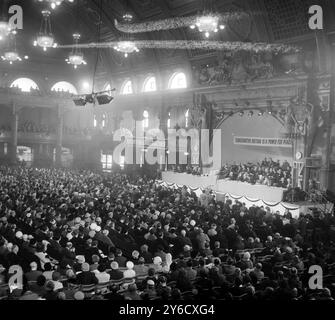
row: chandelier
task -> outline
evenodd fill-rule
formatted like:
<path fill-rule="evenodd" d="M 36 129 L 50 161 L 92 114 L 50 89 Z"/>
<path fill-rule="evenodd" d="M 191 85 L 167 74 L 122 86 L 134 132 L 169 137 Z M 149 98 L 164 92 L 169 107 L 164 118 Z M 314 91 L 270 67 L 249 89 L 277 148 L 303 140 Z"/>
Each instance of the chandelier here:
<path fill-rule="evenodd" d="M 12 65 L 14 62 L 21 61 L 22 61 L 22 59 L 17 51 L 16 46 L 16 41 L 15 34 L 12 34 L 10 39 L 9 40 L 9 44 L 7 50 L 6 49 L 1 58 L 4 61 L 10 62 L 8 63 Z M 28 56 L 25 56 L 24 59 L 28 59 Z"/>
<path fill-rule="evenodd" d="M 50 5 L 52 9 L 56 9 L 56 7 L 60 6 L 64 0 L 39 0 L 39 2 L 46 2 L 50 3 Z M 73 0 L 67 0 L 72 3 L 75 1 Z"/>
<path fill-rule="evenodd" d="M 114 48 L 116 51 L 124 53 L 124 56 L 127 58 L 130 53 L 139 52 L 139 50 L 135 43 L 136 42 L 130 41 L 119 41 L 115 47 Z"/>
<path fill-rule="evenodd" d="M 51 20 L 50 18 L 51 12 L 47 10 L 41 11 L 43 16 L 40 31 L 38 35 L 36 40 L 34 42 L 34 46 L 38 46 L 43 48 L 44 51 L 47 51 L 48 48 L 55 48 L 58 46 L 52 33 L 51 24 Z"/>
<path fill-rule="evenodd" d="M 84 56 L 83 54 L 78 46 L 79 40 L 81 36 L 77 33 L 73 35 L 73 36 L 75 43 L 74 49 L 73 50 L 69 56 L 65 61 L 69 64 L 73 65 L 76 70 L 80 65 L 85 65 L 88 63 L 84 60 Z"/>
<path fill-rule="evenodd" d="M 190 28 L 193 29 L 198 28 L 199 32 L 204 33 L 207 39 L 212 33 L 216 33 L 220 30 L 219 29 L 223 30 L 225 27 L 224 25 L 219 25 L 219 20 L 220 20 L 219 16 L 212 14 L 205 14 L 201 16 L 199 16 L 196 20 L 196 21 L 195 25 L 191 25 Z"/>
<path fill-rule="evenodd" d="M 123 40 L 119 41 L 114 48 L 117 51 L 123 53 L 126 58 L 127 58 L 129 54 L 136 52 L 139 52 L 139 48 L 137 47 L 135 42 L 131 40 L 129 34 L 126 34 L 123 38 Z M 128 23 L 131 23 L 133 19 L 133 16 L 131 12 L 127 11 L 123 16 L 123 20 Z M 127 2 L 127 6 L 128 8 L 128 4 Z"/>
<path fill-rule="evenodd" d="M 10 24 L 8 22 L 4 21 L 0 21 L 0 41 L 6 38 L 10 32 L 11 30 Z"/>

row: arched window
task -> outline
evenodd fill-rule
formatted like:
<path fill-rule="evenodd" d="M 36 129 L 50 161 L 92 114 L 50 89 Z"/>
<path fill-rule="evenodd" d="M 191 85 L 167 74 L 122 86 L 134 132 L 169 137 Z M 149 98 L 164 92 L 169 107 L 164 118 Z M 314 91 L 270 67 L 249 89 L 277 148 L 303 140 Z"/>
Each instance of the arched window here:
<path fill-rule="evenodd" d="M 106 114 L 103 114 L 102 119 L 102 127 L 105 128 L 107 123 L 107 118 Z"/>
<path fill-rule="evenodd" d="M 188 128 L 189 124 L 189 109 L 188 109 L 185 114 L 185 127 Z"/>
<path fill-rule="evenodd" d="M 171 114 L 169 111 L 168 115 L 167 126 L 168 129 L 171 128 Z"/>
<path fill-rule="evenodd" d="M 111 84 L 109 83 L 105 85 L 103 91 L 109 91 L 105 93 L 108 95 L 111 96 L 112 94 L 111 90 L 112 90 Z"/>
<path fill-rule="evenodd" d="M 10 87 L 13 88 L 18 88 L 22 90 L 24 92 L 29 92 L 32 90 L 38 90 L 39 88 L 37 84 L 31 79 L 27 78 L 19 78 L 12 83 Z"/>
<path fill-rule="evenodd" d="M 187 82 L 185 73 L 181 72 L 176 72 L 178 73 L 173 74 L 171 78 L 170 79 L 168 88 L 171 89 L 176 89 L 187 88 Z"/>
<path fill-rule="evenodd" d="M 64 81 L 59 81 L 61 82 L 57 82 L 51 89 L 51 91 L 60 92 L 67 92 L 76 95 L 78 94 L 77 89 L 71 83 Z"/>
<path fill-rule="evenodd" d="M 143 114 L 143 119 L 144 117 L 143 122 L 143 126 L 144 128 L 148 128 L 149 126 L 149 115 L 148 111 L 145 110 Z"/>
<path fill-rule="evenodd" d="M 157 90 L 156 79 L 154 76 L 151 76 L 147 78 L 144 83 L 143 88 L 143 92 L 153 92 Z"/>
<path fill-rule="evenodd" d="M 122 95 L 126 95 L 131 94 L 133 93 L 133 89 L 131 80 L 126 80 L 122 87 L 121 92 Z"/>

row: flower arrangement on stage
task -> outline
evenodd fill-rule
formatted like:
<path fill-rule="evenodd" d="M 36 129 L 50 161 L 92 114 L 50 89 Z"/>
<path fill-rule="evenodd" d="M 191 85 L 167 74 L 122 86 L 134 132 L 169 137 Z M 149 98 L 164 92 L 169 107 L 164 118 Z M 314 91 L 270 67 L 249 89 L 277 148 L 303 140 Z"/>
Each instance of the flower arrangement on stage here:
<path fill-rule="evenodd" d="M 154 21 L 143 22 L 139 23 L 121 23 L 115 20 L 115 27 L 120 31 L 126 33 L 143 33 L 159 31 L 176 29 L 195 26 L 204 15 L 194 15 L 196 16 L 182 17 L 177 17 Z M 219 13 L 211 14 L 212 18 L 224 25 L 231 20 L 238 20 L 250 15 L 250 13 L 242 12 L 229 12 L 225 13 Z"/>
<path fill-rule="evenodd" d="M 278 54 L 295 53 L 299 52 L 299 48 L 294 46 L 283 44 L 278 44 L 243 42 L 206 41 L 184 40 L 169 40 L 165 41 L 155 40 L 143 40 L 139 41 L 133 41 L 137 48 L 142 49 L 164 49 L 179 50 L 177 49 L 186 50 L 197 50 L 201 49 L 206 50 L 214 50 L 232 52 L 237 52 L 241 51 L 259 53 L 269 53 Z M 121 43 L 113 41 L 111 42 L 97 43 L 79 44 L 77 48 L 113 48 Z M 59 48 L 72 48 L 74 45 L 64 45 Z"/>

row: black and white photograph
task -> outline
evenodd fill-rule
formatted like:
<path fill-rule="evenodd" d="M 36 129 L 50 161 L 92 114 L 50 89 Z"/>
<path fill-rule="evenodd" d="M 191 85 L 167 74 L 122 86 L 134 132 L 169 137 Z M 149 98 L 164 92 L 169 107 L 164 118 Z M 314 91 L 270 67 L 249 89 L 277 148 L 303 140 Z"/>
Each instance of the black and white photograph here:
<path fill-rule="evenodd" d="M 266 303 L 333 301 L 335 296 L 335 0 L 0 0 L 0 308 L 9 302 L 14 309 L 20 301 L 53 301 L 57 304 L 65 301 L 88 306 L 101 299 L 112 314 L 131 319 L 159 316 L 219 316 L 219 309 L 232 302 L 237 309 L 247 303 Z"/>

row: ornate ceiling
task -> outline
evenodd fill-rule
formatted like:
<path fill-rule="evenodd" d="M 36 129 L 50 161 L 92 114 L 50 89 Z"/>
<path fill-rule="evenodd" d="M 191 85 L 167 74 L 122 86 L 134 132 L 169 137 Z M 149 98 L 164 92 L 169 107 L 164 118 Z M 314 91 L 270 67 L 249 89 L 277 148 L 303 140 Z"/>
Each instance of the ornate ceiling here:
<path fill-rule="evenodd" d="M 64 3 L 52 12 L 52 22 L 53 32 L 59 44 L 72 44 L 72 35 L 76 30 L 82 34 L 81 42 L 88 43 L 98 40 L 98 25 L 101 1 L 103 8 L 101 32 L 101 41 L 110 41 L 119 39 L 121 33 L 114 27 L 114 19 L 121 20 L 123 15 L 126 11 L 131 11 L 137 22 L 192 15 L 202 11 L 202 0 L 128 0 L 128 9 L 124 0 L 74 0 L 74 3 Z M 307 9 L 312 1 L 306 0 L 215 0 L 215 6 L 218 11 L 241 10 L 247 12 L 258 11 L 261 15 L 249 16 L 239 21 L 230 22 L 224 31 L 217 34 L 214 39 L 225 41 L 257 41 L 268 42 L 296 40 L 298 38 L 312 38 L 313 34 L 306 28 L 308 19 Z M 120 54 L 112 49 L 105 49 L 100 51 L 100 70 L 110 73 L 126 71 L 140 66 L 160 69 L 162 65 L 172 63 L 185 63 L 185 61 L 201 59 L 219 55 L 218 53 L 202 50 L 161 50 L 147 49 L 126 59 Z M 19 33 L 17 38 L 18 48 L 23 54 L 27 54 L 32 62 L 44 61 L 57 64 L 64 63 L 64 67 L 68 68 L 64 61 L 68 54 L 68 50 L 60 49 L 50 50 L 47 54 L 32 46 L 34 38 L 39 30 L 41 19 L 41 10 L 46 6 L 36 0 L 9 0 L 8 5 L 17 4 L 22 6 L 24 11 L 24 30 Z M 174 30 L 135 35 L 140 40 L 175 40 L 204 39 L 202 35 L 196 30 L 186 28 Z M 94 66 L 97 55 L 96 50 L 87 50 L 85 55 L 90 67 Z M 324 1 L 330 10 L 325 10 L 329 21 L 334 21 L 334 1 Z M 333 26 L 329 26 L 329 31 L 334 30 Z"/>

